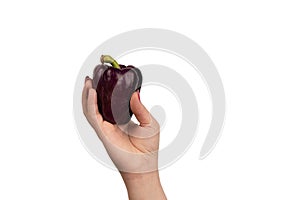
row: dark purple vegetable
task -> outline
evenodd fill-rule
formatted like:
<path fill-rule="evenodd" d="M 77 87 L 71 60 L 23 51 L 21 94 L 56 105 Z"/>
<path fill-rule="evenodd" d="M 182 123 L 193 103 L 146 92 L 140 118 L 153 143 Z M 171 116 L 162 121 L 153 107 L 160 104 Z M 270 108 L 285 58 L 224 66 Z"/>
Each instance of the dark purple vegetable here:
<path fill-rule="evenodd" d="M 97 65 L 94 70 L 93 75 L 93 87 L 97 92 L 98 108 L 104 120 L 114 124 L 124 124 L 130 121 L 132 114 L 130 107 L 130 101 L 132 94 L 136 91 L 140 91 L 142 83 L 142 75 L 140 70 L 131 65 L 127 66 L 123 65 L 119 65 L 111 56 L 107 55 L 102 55 L 100 60 L 102 64 Z M 108 62 L 111 66 L 103 64 Z"/>

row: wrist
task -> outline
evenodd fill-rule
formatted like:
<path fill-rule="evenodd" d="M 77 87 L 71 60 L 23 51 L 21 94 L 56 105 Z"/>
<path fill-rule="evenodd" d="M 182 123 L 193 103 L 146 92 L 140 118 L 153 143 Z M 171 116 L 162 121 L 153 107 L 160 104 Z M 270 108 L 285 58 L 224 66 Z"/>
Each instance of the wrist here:
<path fill-rule="evenodd" d="M 125 183 L 133 183 L 146 181 L 153 180 L 159 180 L 159 174 L 157 170 L 152 172 L 138 173 L 121 172 L 120 172 L 123 179 Z"/>
<path fill-rule="evenodd" d="M 128 192 L 129 199 L 131 200 L 140 199 L 151 200 L 155 199 L 158 200 L 162 200 L 166 199 L 163 189 L 161 185 L 158 171 L 153 171 L 155 172 L 141 173 L 129 173 L 121 172 L 121 175 L 123 179 Z"/>

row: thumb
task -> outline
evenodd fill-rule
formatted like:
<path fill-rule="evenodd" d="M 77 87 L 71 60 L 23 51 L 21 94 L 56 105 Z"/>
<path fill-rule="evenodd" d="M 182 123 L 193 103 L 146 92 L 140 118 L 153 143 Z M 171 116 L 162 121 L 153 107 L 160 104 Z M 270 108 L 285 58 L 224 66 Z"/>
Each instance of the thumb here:
<path fill-rule="evenodd" d="M 145 126 L 149 125 L 151 121 L 151 117 L 150 113 L 141 102 L 139 96 L 139 92 L 137 91 L 136 93 L 135 91 L 131 97 L 130 103 L 130 107 L 133 113 L 136 117 L 139 122 L 140 122 L 140 126 L 144 127 Z"/>

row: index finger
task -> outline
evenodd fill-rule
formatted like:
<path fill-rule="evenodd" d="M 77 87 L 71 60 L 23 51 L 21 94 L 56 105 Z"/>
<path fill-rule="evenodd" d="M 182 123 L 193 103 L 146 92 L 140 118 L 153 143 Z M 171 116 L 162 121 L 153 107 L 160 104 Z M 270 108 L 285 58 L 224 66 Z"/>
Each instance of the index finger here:
<path fill-rule="evenodd" d="M 92 87 L 92 83 L 91 79 L 87 76 L 86 76 L 83 90 L 82 95 L 82 106 L 83 112 L 86 116 L 87 112 L 87 105 L 88 93 L 89 89 L 93 88 Z"/>

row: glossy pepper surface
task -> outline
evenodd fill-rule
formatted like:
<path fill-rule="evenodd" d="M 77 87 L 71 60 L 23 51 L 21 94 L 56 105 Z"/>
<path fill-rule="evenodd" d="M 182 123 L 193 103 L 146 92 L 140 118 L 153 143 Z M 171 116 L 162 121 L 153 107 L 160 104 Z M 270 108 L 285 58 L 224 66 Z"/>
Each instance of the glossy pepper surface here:
<path fill-rule="evenodd" d="M 97 65 L 94 69 L 93 74 L 93 87 L 97 92 L 97 96 L 98 108 L 104 120 L 114 124 L 124 124 L 130 121 L 133 113 L 130 108 L 130 101 L 132 94 L 136 91 L 140 91 L 142 83 L 142 75 L 140 70 L 131 65 L 126 66 L 124 65 L 120 65 L 110 56 L 106 55 L 102 55 L 100 60 L 101 64 Z M 109 63 L 111 65 L 106 65 L 105 63 Z"/>

